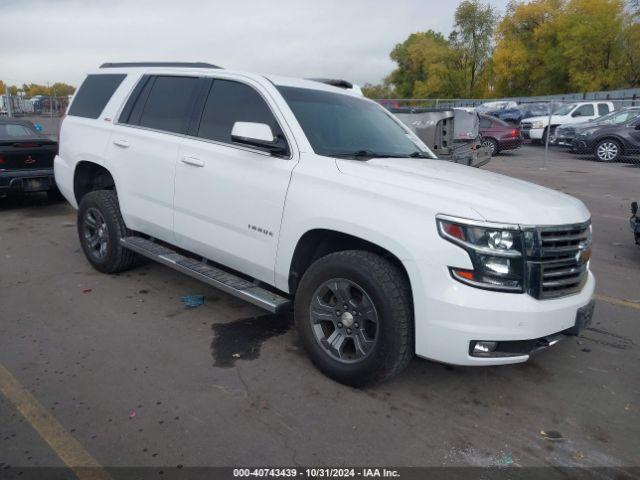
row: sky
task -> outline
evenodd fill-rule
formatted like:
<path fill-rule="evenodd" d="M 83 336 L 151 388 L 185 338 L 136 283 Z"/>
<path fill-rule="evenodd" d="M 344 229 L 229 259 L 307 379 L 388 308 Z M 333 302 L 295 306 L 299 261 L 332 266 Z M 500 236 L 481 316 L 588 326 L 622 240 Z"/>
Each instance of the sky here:
<path fill-rule="evenodd" d="M 230 69 L 302 77 L 320 77 L 341 78 L 360 84 L 380 82 L 396 66 L 389 58 L 390 51 L 411 33 L 431 29 L 448 34 L 453 26 L 453 15 L 459 0 L 126 0 L 0 0 L 0 79 L 10 84 L 64 82 L 78 86 L 88 71 L 107 61 L 205 61 Z M 502 13 L 508 0 L 495 0 L 489 2 Z"/>

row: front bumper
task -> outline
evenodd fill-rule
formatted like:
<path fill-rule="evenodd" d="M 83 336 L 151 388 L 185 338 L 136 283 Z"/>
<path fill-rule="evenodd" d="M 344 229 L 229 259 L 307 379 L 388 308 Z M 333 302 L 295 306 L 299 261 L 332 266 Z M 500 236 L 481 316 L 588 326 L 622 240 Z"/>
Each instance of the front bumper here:
<path fill-rule="evenodd" d="M 56 188 L 53 168 L 49 169 L 28 170 L 20 171 L 0 171 L 0 193 L 36 192 L 52 190 Z"/>
<path fill-rule="evenodd" d="M 554 145 L 565 147 L 572 147 L 575 139 L 575 137 L 567 136 L 554 136 L 550 138 L 550 143 Z"/>
<path fill-rule="evenodd" d="M 411 280 L 415 314 L 415 351 L 418 356 L 454 365 L 497 365 L 524 362 L 529 358 L 531 351 L 513 356 L 478 357 L 470 355 L 470 347 L 473 341 L 506 342 L 544 340 L 564 332 L 569 334 L 576 325 L 578 310 L 591 302 L 595 287 L 595 280 L 590 271 L 585 286 L 578 293 L 557 299 L 539 300 L 527 294 L 504 293 L 484 290 L 464 285 L 451 278 L 447 268 L 425 261 L 411 261 L 403 262 Z"/>
<path fill-rule="evenodd" d="M 580 138 L 575 138 L 572 143 L 571 147 L 574 152 L 580 154 L 586 154 L 593 153 L 594 149 L 594 145 L 592 143 Z"/>
<path fill-rule="evenodd" d="M 529 138 L 535 140 L 541 140 L 543 137 L 544 129 L 533 129 L 533 128 L 527 131 L 528 133 L 527 138 Z"/>

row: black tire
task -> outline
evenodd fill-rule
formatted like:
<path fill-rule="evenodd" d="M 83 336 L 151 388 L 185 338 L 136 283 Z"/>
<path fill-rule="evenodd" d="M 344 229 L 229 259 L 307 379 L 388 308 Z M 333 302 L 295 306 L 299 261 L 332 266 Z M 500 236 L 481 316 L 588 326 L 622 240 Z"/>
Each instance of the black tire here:
<path fill-rule="evenodd" d="M 117 196 L 113 190 L 97 190 L 84 195 L 79 205 L 77 226 L 81 246 L 90 264 L 97 270 L 104 273 L 117 273 L 131 268 L 137 264 L 138 255 L 120 245 L 120 238 L 132 235 L 125 225 L 120 212 Z M 99 227 L 90 227 L 89 216 L 102 227 L 100 236 L 96 233 Z M 97 250 L 93 242 L 97 237 L 100 244 Z M 106 246 L 102 249 L 102 240 Z"/>
<path fill-rule="evenodd" d="M 368 251 L 349 250 L 330 254 L 314 262 L 303 275 L 295 297 L 294 313 L 296 325 L 301 340 L 313 363 L 324 373 L 338 382 L 357 387 L 381 381 L 396 375 L 406 367 L 414 353 L 414 337 L 413 310 L 410 286 L 403 272 L 389 260 Z M 356 291 L 360 288 L 373 305 L 373 311 L 376 317 L 375 335 L 368 338 L 375 338 L 366 355 L 356 360 L 339 359 L 326 348 L 318 338 L 317 326 L 312 319 L 312 303 L 320 298 L 317 294 L 325 284 L 331 284 L 335 280 L 352 283 Z M 369 322 L 366 311 L 363 315 L 353 310 L 354 316 L 349 315 L 357 323 L 351 324 L 353 332 L 365 330 L 365 322 Z M 334 329 L 338 330 L 340 323 L 336 318 Z M 359 308 L 355 301 L 353 309 Z M 358 319 L 363 319 L 359 328 Z M 350 313 L 351 307 L 344 314 Z"/>
<path fill-rule="evenodd" d="M 599 141 L 596 145 L 594 149 L 594 154 L 597 161 L 604 162 L 615 162 L 619 160 L 622 156 L 622 148 L 621 144 L 617 141 L 613 139 L 604 139 Z"/>
<path fill-rule="evenodd" d="M 545 127 L 541 140 L 540 140 L 543 146 L 546 146 L 547 141 L 547 137 L 549 134 L 549 127 Z"/>
<path fill-rule="evenodd" d="M 492 157 L 498 154 L 500 150 L 498 142 L 493 138 L 488 137 L 482 139 L 482 145 L 485 146 L 490 149 L 490 152 Z"/>

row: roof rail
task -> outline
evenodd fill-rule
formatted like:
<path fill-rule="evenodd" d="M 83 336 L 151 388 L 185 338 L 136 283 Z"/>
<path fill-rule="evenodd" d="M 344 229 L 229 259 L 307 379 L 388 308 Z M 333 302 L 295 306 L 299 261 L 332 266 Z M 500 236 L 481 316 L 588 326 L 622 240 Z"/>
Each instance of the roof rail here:
<path fill-rule="evenodd" d="M 323 83 L 340 88 L 348 89 L 352 89 L 353 85 L 352 83 L 342 79 L 337 79 L 315 78 L 310 78 L 307 80 L 310 80 Z"/>
<path fill-rule="evenodd" d="M 115 68 L 138 67 L 171 67 L 194 68 L 202 68 L 221 69 L 221 67 L 205 62 L 107 62 L 100 65 L 100 68 Z"/>

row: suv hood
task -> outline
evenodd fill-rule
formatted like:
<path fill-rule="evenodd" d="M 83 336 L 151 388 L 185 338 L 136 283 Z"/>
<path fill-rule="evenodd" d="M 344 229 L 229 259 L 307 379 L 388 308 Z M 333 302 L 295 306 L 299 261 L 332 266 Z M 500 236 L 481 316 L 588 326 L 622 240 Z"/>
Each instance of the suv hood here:
<path fill-rule="evenodd" d="M 520 180 L 491 172 L 440 160 L 404 158 L 381 158 L 365 161 L 336 159 L 337 168 L 344 174 L 365 180 L 359 184 L 380 194 L 402 199 L 403 192 L 420 193 L 421 202 L 425 207 L 443 214 L 460 215 L 462 211 L 476 211 L 478 220 L 527 225 L 558 225 L 584 222 L 590 218 L 590 213 L 581 201 L 563 193 Z"/>

